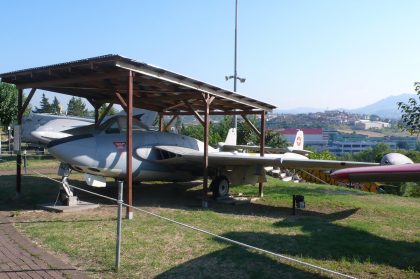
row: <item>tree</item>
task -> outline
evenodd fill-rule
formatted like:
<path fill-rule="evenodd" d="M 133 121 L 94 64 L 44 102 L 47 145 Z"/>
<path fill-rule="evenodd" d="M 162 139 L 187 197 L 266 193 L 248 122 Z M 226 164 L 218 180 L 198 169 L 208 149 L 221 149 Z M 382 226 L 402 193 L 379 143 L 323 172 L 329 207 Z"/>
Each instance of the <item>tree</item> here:
<path fill-rule="evenodd" d="M 42 96 L 40 103 L 40 108 L 36 107 L 35 110 L 36 113 L 51 113 L 51 103 L 50 105 L 49 100 L 45 95 L 45 93 L 43 93 Z"/>
<path fill-rule="evenodd" d="M 109 104 L 103 104 L 99 107 L 98 111 L 100 116 L 104 113 L 108 105 Z M 118 113 L 116 109 L 115 109 L 113 105 L 107 114 L 108 115 L 114 115 Z"/>
<path fill-rule="evenodd" d="M 73 96 L 69 101 L 67 111 L 67 115 L 75 116 L 84 117 L 88 116 L 88 111 L 85 105 L 80 97 L 77 98 Z"/>
<path fill-rule="evenodd" d="M 242 145 L 248 145 L 246 144 L 257 145 L 259 142 L 259 137 L 253 130 L 248 123 L 244 122 L 238 122 L 237 127 L 238 127 L 237 134 L 237 144 Z M 258 127 L 257 122 L 257 120 L 255 116 L 251 117 L 249 117 L 250 122 L 255 126 Z"/>
<path fill-rule="evenodd" d="M 279 148 L 283 148 L 288 146 L 288 142 L 287 141 L 281 134 L 277 132 L 272 130 L 268 130 L 266 134 L 265 142 L 266 140 L 266 146 L 270 147 Z"/>
<path fill-rule="evenodd" d="M 410 147 L 407 141 L 398 141 L 396 144 L 398 149 L 404 149 L 408 150 Z"/>
<path fill-rule="evenodd" d="M 0 83 L 0 122 L 2 126 L 6 129 L 16 118 L 17 114 L 17 97 L 18 93 L 16 87 L 13 85 L 1 82 Z"/>
<path fill-rule="evenodd" d="M 309 154 L 309 158 L 311 159 L 326 160 L 335 160 L 337 159 L 336 156 L 327 150 L 323 150 L 325 151 L 316 152 Z"/>
<path fill-rule="evenodd" d="M 13 123 L 17 118 L 17 113 L 18 91 L 14 85 L 0 82 L 0 126 L 5 129 Z M 32 109 L 29 104 L 25 110 L 24 115 L 29 115 Z M 27 98 L 23 93 L 23 104 Z"/>
<path fill-rule="evenodd" d="M 51 105 L 50 106 L 50 111 L 48 112 L 58 115 L 62 114 L 61 113 L 61 106 L 57 98 L 58 97 L 54 97 L 54 99 Z"/>
<path fill-rule="evenodd" d="M 380 162 L 382 158 L 385 154 L 392 152 L 390 146 L 384 143 L 380 143 L 371 148 L 356 154 L 353 154 L 353 156 L 356 161 L 375 162 Z"/>
<path fill-rule="evenodd" d="M 409 132 L 412 134 L 420 135 L 420 82 L 415 82 L 415 90 L 416 90 L 419 102 L 417 102 L 415 98 L 410 98 L 407 103 L 398 102 L 398 108 L 402 113 L 401 119 L 400 128 Z"/>

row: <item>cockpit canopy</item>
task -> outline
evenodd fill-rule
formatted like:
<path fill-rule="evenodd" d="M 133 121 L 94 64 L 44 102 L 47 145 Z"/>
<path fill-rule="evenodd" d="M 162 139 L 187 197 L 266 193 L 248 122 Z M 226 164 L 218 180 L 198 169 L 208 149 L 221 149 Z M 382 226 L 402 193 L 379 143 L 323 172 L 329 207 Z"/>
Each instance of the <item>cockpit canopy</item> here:
<path fill-rule="evenodd" d="M 98 130 L 107 134 L 114 134 L 125 133 L 127 130 L 127 120 L 126 116 L 115 116 L 106 121 L 101 125 L 100 126 Z M 132 129 L 133 132 L 142 131 L 150 131 L 150 128 L 143 123 L 140 119 L 142 115 L 136 115 L 138 116 L 133 116 Z"/>

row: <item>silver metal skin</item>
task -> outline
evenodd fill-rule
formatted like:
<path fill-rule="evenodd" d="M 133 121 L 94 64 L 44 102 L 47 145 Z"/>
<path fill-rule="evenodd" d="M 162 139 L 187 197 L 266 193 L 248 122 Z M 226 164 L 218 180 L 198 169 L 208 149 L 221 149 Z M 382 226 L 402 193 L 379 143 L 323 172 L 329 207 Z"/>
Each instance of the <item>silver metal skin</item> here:
<path fill-rule="evenodd" d="M 196 139 L 182 135 L 145 130 L 136 119 L 133 119 L 133 158 L 132 162 L 133 180 L 138 181 L 191 181 L 202 177 L 204 171 L 202 166 L 204 143 Z M 58 159 L 69 164 L 74 170 L 97 176 L 112 177 L 116 179 L 124 179 L 126 175 L 126 139 L 125 134 L 126 128 L 125 121 L 117 117 L 108 120 L 93 133 L 84 135 L 73 136 L 50 142 L 48 146 L 49 152 Z M 263 157 L 255 153 L 224 152 L 209 146 L 209 169 L 210 177 L 225 176 L 228 180 L 230 185 L 247 184 L 254 184 L 265 180 L 265 172 L 261 170 L 265 166 L 277 166 L 287 168 L 316 168 L 333 169 L 349 167 L 379 165 L 374 163 L 319 160 L 311 160 L 304 156 L 296 153 L 272 154 L 267 154 Z"/>

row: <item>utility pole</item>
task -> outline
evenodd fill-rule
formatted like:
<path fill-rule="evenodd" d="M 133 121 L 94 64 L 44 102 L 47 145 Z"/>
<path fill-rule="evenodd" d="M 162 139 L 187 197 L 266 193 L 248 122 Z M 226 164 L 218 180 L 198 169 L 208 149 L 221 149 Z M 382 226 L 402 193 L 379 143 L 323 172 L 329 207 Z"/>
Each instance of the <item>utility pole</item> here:
<path fill-rule="evenodd" d="M 246 79 L 245 78 L 241 78 L 237 76 L 237 30 L 238 30 L 237 26 L 238 20 L 237 22 L 238 6 L 238 0 L 235 0 L 235 26 L 234 45 L 234 75 L 232 76 L 225 76 L 226 81 L 230 79 L 234 79 L 234 92 L 238 91 L 237 90 L 237 80 L 238 80 L 242 83 L 244 83 Z M 233 117 L 233 128 L 237 129 L 237 116 L 236 113 Z"/>

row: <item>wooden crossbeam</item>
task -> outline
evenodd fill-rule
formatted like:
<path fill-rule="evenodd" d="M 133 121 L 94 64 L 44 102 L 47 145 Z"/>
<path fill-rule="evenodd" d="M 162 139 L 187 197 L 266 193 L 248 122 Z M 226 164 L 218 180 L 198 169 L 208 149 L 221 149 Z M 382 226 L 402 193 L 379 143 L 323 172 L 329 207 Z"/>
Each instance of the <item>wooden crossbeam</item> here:
<path fill-rule="evenodd" d="M 189 106 L 190 110 L 199 122 L 203 125 L 205 124 L 205 122 L 203 118 L 202 118 L 200 114 L 198 114 L 196 110 L 189 102 L 185 101 L 184 102 L 187 106 L 188 108 Z"/>
<path fill-rule="evenodd" d="M 245 114 L 241 114 L 241 116 L 245 121 L 252 129 L 258 136 L 261 136 L 261 133 L 254 125 L 246 116 Z"/>
<path fill-rule="evenodd" d="M 18 118 L 22 118 L 23 115 L 36 90 L 36 88 L 32 88 L 28 96 L 25 101 L 25 102 L 19 110 Z"/>
<path fill-rule="evenodd" d="M 120 104 L 127 113 L 128 108 L 127 104 L 123 97 L 122 96 L 119 92 L 115 92 L 115 95 L 119 101 Z"/>

